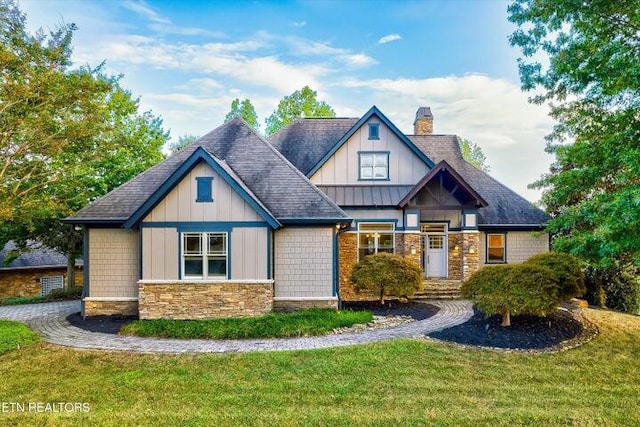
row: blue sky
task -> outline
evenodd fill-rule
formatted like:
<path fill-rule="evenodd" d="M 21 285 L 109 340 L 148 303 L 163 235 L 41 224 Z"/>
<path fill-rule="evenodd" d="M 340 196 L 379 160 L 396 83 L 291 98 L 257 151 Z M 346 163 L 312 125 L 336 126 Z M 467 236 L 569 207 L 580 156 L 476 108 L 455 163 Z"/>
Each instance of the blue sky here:
<path fill-rule="evenodd" d="M 550 157 L 544 153 L 544 137 L 553 128 L 545 107 L 527 104 L 527 95 L 520 91 L 516 61 L 519 52 L 509 46 L 507 36 L 514 30 L 506 15 L 507 2 L 494 0 L 408 1 L 319 1 L 297 2 L 237 1 L 86 1 L 22 0 L 19 4 L 30 30 L 54 28 L 60 22 L 74 23 L 79 27 L 74 37 L 74 65 L 96 65 L 104 61 L 109 74 L 123 74 L 122 85 L 140 97 L 142 108 L 162 117 L 173 138 L 186 134 L 201 135 L 221 124 L 233 98 L 250 98 L 262 124 L 281 98 L 306 85 L 317 91 L 320 99 L 332 105 L 338 116 L 359 117 L 375 104 L 403 131 L 411 134 L 413 119 L 418 106 L 430 106 L 434 115 L 434 132 L 457 134 L 479 144 L 489 159 L 492 175 L 534 202 L 540 195 L 526 186 L 548 170 Z"/>

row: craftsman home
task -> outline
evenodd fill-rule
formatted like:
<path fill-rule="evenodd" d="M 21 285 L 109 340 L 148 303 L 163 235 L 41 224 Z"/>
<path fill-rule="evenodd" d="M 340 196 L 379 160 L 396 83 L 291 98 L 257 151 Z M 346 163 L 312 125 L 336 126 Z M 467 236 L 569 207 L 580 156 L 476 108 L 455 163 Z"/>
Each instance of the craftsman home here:
<path fill-rule="evenodd" d="M 356 293 L 348 280 L 353 265 L 368 254 L 389 251 L 411 259 L 423 268 L 426 283 L 446 281 L 456 286 L 485 263 L 521 262 L 533 254 L 548 250 L 549 236 L 542 232 L 547 217 L 541 210 L 462 158 L 455 135 L 433 135 L 433 117 L 428 107 L 418 109 L 413 136 L 404 134 L 374 106 L 361 118 L 298 119 L 266 141 L 239 118 L 227 123 L 78 212 L 66 222 L 85 226 L 84 314 L 138 314 L 142 318 L 199 318 L 261 314 L 272 310 L 315 306 L 334 307 L 342 300 L 373 299 L 372 295 Z"/>

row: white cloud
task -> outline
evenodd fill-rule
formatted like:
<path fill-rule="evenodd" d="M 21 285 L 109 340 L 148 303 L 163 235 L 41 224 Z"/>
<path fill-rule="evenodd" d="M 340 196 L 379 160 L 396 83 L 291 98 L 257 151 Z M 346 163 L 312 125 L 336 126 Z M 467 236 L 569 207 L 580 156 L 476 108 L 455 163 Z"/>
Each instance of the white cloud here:
<path fill-rule="evenodd" d="M 364 54 L 352 54 L 348 55 L 341 55 L 340 57 L 343 61 L 349 65 L 361 67 L 376 64 L 377 62 L 376 60 Z"/>
<path fill-rule="evenodd" d="M 143 1 L 126 1 L 122 3 L 124 7 L 136 13 L 142 17 L 156 23 L 165 24 L 169 24 L 172 22 L 170 20 L 161 16 Z"/>
<path fill-rule="evenodd" d="M 378 40 L 378 44 L 384 44 L 402 39 L 402 37 L 398 34 L 389 34 L 384 36 Z"/>
<path fill-rule="evenodd" d="M 420 79 L 381 79 L 361 80 L 351 79 L 340 82 L 346 89 L 370 94 L 360 115 L 374 103 L 404 132 L 413 133 L 412 125 L 417 107 L 430 106 L 434 116 L 434 133 L 457 134 L 479 144 L 487 157 L 494 177 L 530 200 L 539 200 L 540 193 L 536 190 L 530 190 L 526 187 L 546 172 L 552 158 L 544 152 L 544 136 L 551 132 L 553 124 L 546 107 L 528 104 L 526 94 L 522 93 L 518 85 L 508 81 L 477 74 Z"/>
<path fill-rule="evenodd" d="M 296 21 L 295 23 L 294 21 L 292 25 L 297 28 L 305 27 L 307 24 L 307 22 L 305 21 Z"/>

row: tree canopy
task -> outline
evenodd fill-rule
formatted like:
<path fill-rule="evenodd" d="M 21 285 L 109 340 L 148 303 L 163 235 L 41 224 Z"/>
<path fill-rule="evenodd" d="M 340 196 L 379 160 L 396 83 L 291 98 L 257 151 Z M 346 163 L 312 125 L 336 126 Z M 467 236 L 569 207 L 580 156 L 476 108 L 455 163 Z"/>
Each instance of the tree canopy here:
<path fill-rule="evenodd" d="M 335 117 L 335 112 L 331 106 L 325 102 L 317 100 L 317 92 L 306 86 L 299 90 L 297 90 L 290 95 L 284 97 L 279 103 L 277 108 L 266 120 L 266 136 L 272 135 L 296 119 L 304 117 Z"/>
<path fill-rule="evenodd" d="M 186 134 L 179 137 L 177 141 L 174 141 L 170 143 L 168 148 L 171 154 L 173 154 L 183 149 L 190 144 L 199 138 L 198 136 L 190 134 Z"/>
<path fill-rule="evenodd" d="M 71 69 L 71 42 L 75 25 L 67 23 L 46 35 L 42 32 L 32 35 L 25 30 L 26 18 L 12 1 L 0 0 L 0 246 L 13 239 L 22 249 L 30 239 L 68 254 L 71 264 L 80 247 L 81 234 L 70 226 L 61 224 L 58 220 L 73 213 L 94 199 L 115 188 L 163 158 L 161 149 L 169 134 L 162 129 L 162 121 L 149 112 L 138 113 L 138 100 L 119 85 L 118 78 L 106 76 L 100 67 Z"/>
<path fill-rule="evenodd" d="M 542 201 L 552 217 L 547 230 L 555 235 L 554 248 L 573 253 L 592 264 L 605 267 L 621 262 L 633 262 L 640 266 L 640 241 L 637 237 L 640 223 L 640 97 L 640 0 L 619 1 L 597 0 L 586 2 L 570 0 L 516 0 L 509 7 L 509 20 L 519 27 L 510 37 L 511 44 L 521 49 L 523 57 L 518 60 L 523 90 L 536 91 L 531 102 L 551 104 L 551 113 L 557 124 L 548 139 L 546 150 L 556 157 L 549 171 L 531 186 L 543 189 Z"/>
<path fill-rule="evenodd" d="M 473 165 L 482 170 L 486 172 L 490 172 L 490 166 L 488 165 L 486 157 L 483 152 L 479 145 L 464 138 L 458 137 L 458 144 L 462 153 L 463 158 Z"/>
<path fill-rule="evenodd" d="M 230 111 L 226 115 L 224 121 L 226 123 L 232 120 L 237 117 L 240 117 L 246 121 L 250 126 L 256 130 L 260 130 L 259 129 L 258 117 L 254 107 L 249 99 L 245 99 L 241 101 L 237 98 L 231 102 Z"/>

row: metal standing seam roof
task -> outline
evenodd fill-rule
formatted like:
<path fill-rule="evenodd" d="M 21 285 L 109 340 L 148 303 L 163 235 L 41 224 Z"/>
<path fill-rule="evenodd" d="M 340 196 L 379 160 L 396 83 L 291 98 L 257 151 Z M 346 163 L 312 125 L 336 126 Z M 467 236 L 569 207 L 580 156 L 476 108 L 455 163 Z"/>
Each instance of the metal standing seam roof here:
<path fill-rule="evenodd" d="M 203 136 L 190 145 L 79 211 L 75 216 L 66 219 L 65 222 L 88 223 L 102 220 L 126 222 L 191 155 L 198 147 L 202 147 L 219 161 L 224 162 L 260 202 L 280 221 L 297 220 L 314 222 L 347 220 L 348 216 L 330 199 L 316 187 L 280 153 L 260 136 L 241 119 L 236 118 Z"/>

